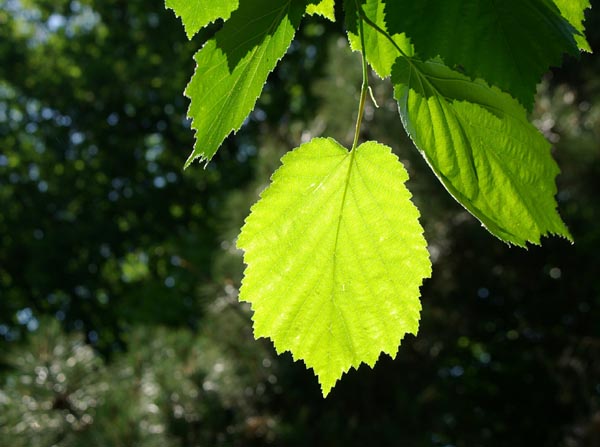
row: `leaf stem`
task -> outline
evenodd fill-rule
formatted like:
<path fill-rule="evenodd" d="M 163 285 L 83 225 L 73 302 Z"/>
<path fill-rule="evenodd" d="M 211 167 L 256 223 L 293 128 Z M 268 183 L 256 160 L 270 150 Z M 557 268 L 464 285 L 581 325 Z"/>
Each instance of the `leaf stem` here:
<path fill-rule="evenodd" d="M 358 114 L 356 124 L 354 139 L 351 151 L 353 154 L 358 144 L 359 137 L 365 106 L 367 95 L 369 89 L 368 76 L 368 70 L 364 35 L 363 22 L 364 15 L 359 5 L 357 0 L 355 0 L 356 6 L 359 13 L 360 20 L 359 21 L 359 31 L 361 43 L 362 71 L 363 80 L 362 81 Z"/>
<path fill-rule="evenodd" d="M 362 38 L 362 21 L 366 22 L 370 26 L 376 31 L 383 35 L 398 51 L 402 56 L 410 60 L 411 59 L 394 40 L 389 34 L 388 32 L 384 30 L 378 25 L 369 18 L 366 15 L 362 9 L 357 6 L 359 15 L 362 20 L 360 25 L 361 33 L 361 40 Z"/>
<path fill-rule="evenodd" d="M 412 68 L 419 72 L 422 72 L 415 66 L 414 61 L 415 61 L 414 56 L 409 56 L 396 42 L 389 33 L 374 22 L 366 15 L 362 9 L 357 6 L 359 15 L 361 19 L 361 43 L 362 41 L 362 20 L 366 23 L 388 40 L 400 54 L 401 56 L 405 58 Z M 439 91 L 434 87 L 430 81 L 426 79 L 427 83 L 435 90 L 439 93 Z"/>

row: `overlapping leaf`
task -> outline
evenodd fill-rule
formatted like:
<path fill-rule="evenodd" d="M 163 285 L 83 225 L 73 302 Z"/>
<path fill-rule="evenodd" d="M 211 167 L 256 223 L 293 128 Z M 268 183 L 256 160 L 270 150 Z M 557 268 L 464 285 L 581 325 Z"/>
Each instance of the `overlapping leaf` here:
<path fill-rule="evenodd" d="M 358 21 L 362 20 L 357 9 L 357 5 L 369 19 L 381 29 L 381 31 L 388 32 L 386 23 L 385 12 L 385 5 L 384 0 L 345 0 L 345 5 L 346 23 L 350 45 L 354 51 L 361 51 L 361 41 L 359 35 L 359 30 Z M 376 73 L 382 78 L 390 76 L 393 64 L 398 56 L 398 51 L 390 41 L 380 32 L 370 26 L 365 24 L 363 28 L 367 60 Z M 391 36 L 396 43 L 406 54 L 413 55 L 413 48 L 405 34 L 403 33 Z"/>
<path fill-rule="evenodd" d="M 358 21 L 365 15 L 364 38 L 367 61 L 381 77 L 392 76 L 401 116 L 407 131 L 450 193 L 498 237 L 513 244 L 539 243 L 542 236 L 552 234 L 571 238 L 555 207 L 555 178 L 558 171 L 545 138 L 528 122 L 523 105 L 530 107 L 537 82 L 550 65 L 558 64 L 563 54 L 590 48 L 582 33 L 587 0 L 410 0 L 345 0 L 346 23 L 352 49 L 361 49 Z M 405 187 L 406 172 L 387 147 L 369 141 L 350 153 L 332 139 L 316 139 L 289 153 L 248 218 L 238 242 L 248 265 L 239 298 L 253 304 L 255 336 L 271 338 L 279 352 L 288 350 L 316 373 L 326 396 L 344 372 L 363 363 L 373 365 L 382 352 L 394 355 L 404 334 L 417 332 L 420 308 L 419 287 L 431 268 L 417 212 Z M 256 103 L 268 75 L 287 50 L 304 14 L 316 14 L 335 20 L 335 0 L 225 0 L 210 3 L 205 0 L 165 0 L 183 22 L 190 38 L 202 27 L 220 18 L 226 23 L 195 56 L 197 69 L 185 93 L 191 100 L 189 115 L 198 140 L 186 165 L 197 159 L 209 161 L 230 132 L 238 130 Z"/>
<path fill-rule="evenodd" d="M 181 19 L 185 28 L 189 40 L 201 29 L 207 25 L 219 19 L 227 20 L 233 11 L 237 9 L 239 5 L 239 0 L 220 0 L 216 1 L 210 0 L 165 0 L 165 5 L 176 13 Z"/>
<path fill-rule="evenodd" d="M 417 332 L 420 309 L 419 288 L 424 277 L 430 277 L 430 263 L 416 209 L 404 184 L 409 176 L 388 147 L 372 142 L 362 144 L 353 154 L 331 139 L 316 139 L 285 155 L 282 167 L 274 174 L 272 183 L 253 207 L 237 243 L 245 252 L 246 271 L 239 298 L 253 304 L 255 337 L 271 337 L 278 352 L 289 351 L 316 372 L 325 396 L 343 373 L 363 363 L 373 366 L 382 351 L 394 356 L 404 334 Z"/>
<path fill-rule="evenodd" d="M 570 238 L 569 233 L 556 210 L 555 193 L 555 178 L 559 170 L 550 153 L 550 145 L 534 126 L 528 122 L 525 111 L 512 97 L 480 81 L 474 81 L 450 69 L 438 61 L 421 62 L 414 59 L 400 58 L 394 67 L 392 77 L 402 119 L 408 133 L 450 193 L 485 225 L 489 231 L 505 241 L 524 247 L 528 241 L 539 244 L 541 236 L 555 234 Z"/>
<path fill-rule="evenodd" d="M 581 50 L 591 52 L 591 48 L 584 35 L 585 28 L 583 24 L 585 17 L 585 10 L 591 7 L 589 0 L 552 0 L 558 7 L 561 13 L 575 28 L 580 34 L 575 37 L 578 45 Z"/>
<path fill-rule="evenodd" d="M 314 15 L 315 14 L 320 15 L 332 21 L 335 21 L 335 0 L 312 0 L 316 3 L 307 4 L 306 13 L 310 15 Z"/>
<path fill-rule="evenodd" d="M 269 74 L 285 53 L 291 43 L 306 7 L 306 2 L 294 0 L 277 1 L 265 0 L 255 0 L 251 2 L 243 2 L 221 29 L 195 56 L 197 66 L 196 71 L 186 90 L 186 95 L 192 100 L 188 113 L 192 121 L 192 126 L 196 131 L 196 143 L 192 154 L 187 161 L 186 167 L 195 159 L 210 160 L 224 140 L 233 131 L 237 131 L 253 108 Z"/>
<path fill-rule="evenodd" d="M 385 0 L 386 6 L 387 28 L 390 33 L 405 32 L 413 44 L 418 55 L 424 60 L 440 56 L 449 67 L 461 67 L 471 78 L 481 78 L 514 96 L 528 109 L 532 106 L 537 83 L 550 66 L 561 64 L 563 53 L 578 54 L 579 50 L 575 38 L 577 31 L 560 13 L 557 7 L 550 0 L 418 0 Z M 561 0 L 565 5 L 568 0 Z"/>

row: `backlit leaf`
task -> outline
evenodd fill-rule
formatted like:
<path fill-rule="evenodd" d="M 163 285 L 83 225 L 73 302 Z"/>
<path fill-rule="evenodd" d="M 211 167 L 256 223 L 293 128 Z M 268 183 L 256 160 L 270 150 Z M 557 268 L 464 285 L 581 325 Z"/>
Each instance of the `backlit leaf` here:
<path fill-rule="evenodd" d="M 192 154 L 186 163 L 186 167 L 195 159 L 210 160 L 224 140 L 231 132 L 239 129 L 248 115 L 254 107 L 269 74 L 283 56 L 291 43 L 306 7 L 306 2 L 294 0 L 279 1 L 263 0 L 244 1 L 219 31 L 196 55 L 196 71 L 185 92 L 191 100 L 188 114 L 192 121 L 192 128 L 196 130 L 196 143 Z"/>
<path fill-rule="evenodd" d="M 315 3 L 307 5 L 306 13 L 310 15 L 320 15 L 332 21 L 335 21 L 335 0 L 322 0 L 318 1 L 314 0 Z"/>
<path fill-rule="evenodd" d="M 393 64 L 399 55 L 398 51 L 386 37 L 370 26 L 365 24 L 363 28 L 366 50 L 367 60 L 375 72 L 382 78 L 390 76 Z M 345 0 L 346 23 L 350 45 L 353 51 L 361 51 L 358 23 L 360 19 L 356 6 L 357 4 L 356 0 Z M 367 17 L 384 31 L 387 31 L 385 16 L 385 3 L 381 0 L 359 0 L 358 5 Z M 396 34 L 391 36 L 398 46 L 408 55 L 412 55 L 414 51 L 413 48 L 405 34 Z"/>
<path fill-rule="evenodd" d="M 585 10 L 591 7 L 589 0 L 552 0 L 558 7 L 561 13 L 581 34 L 576 36 L 575 38 L 580 49 L 586 51 L 591 52 L 591 48 L 584 35 L 585 27 L 582 25 L 585 17 Z"/>
<path fill-rule="evenodd" d="M 404 184 L 409 176 L 388 147 L 372 142 L 364 143 L 351 153 L 333 140 L 318 138 L 283 156 L 283 166 L 273 175 L 272 182 L 252 209 L 239 237 L 238 246 L 244 250 L 247 267 L 239 298 L 252 304 L 255 336 L 271 338 L 278 352 L 291 351 L 295 359 L 302 359 L 317 375 L 325 396 L 343 373 L 364 363 L 373 366 L 382 351 L 394 357 L 404 334 L 417 332 L 420 311 L 419 290 L 423 279 L 430 276 L 431 267 L 422 228 L 418 221 L 419 213 L 410 200 L 411 196 Z"/>
<path fill-rule="evenodd" d="M 177 16 L 181 18 L 189 40 L 201 29 L 207 25 L 219 19 L 227 20 L 230 16 L 232 12 L 238 8 L 239 0 L 220 0 L 216 1 L 210 0 L 165 0 L 165 5 L 174 11 Z"/>

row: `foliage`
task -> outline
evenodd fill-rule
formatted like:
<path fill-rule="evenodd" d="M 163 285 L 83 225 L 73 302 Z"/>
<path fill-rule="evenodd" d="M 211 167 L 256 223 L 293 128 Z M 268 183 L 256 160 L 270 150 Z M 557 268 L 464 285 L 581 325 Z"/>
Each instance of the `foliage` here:
<path fill-rule="evenodd" d="M 180 169 L 193 142 L 180 91 L 193 69 L 192 55 L 221 25 L 212 25 L 186 44 L 182 26 L 159 2 L 95 0 L 73 1 L 26 0 L 23 11 L 11 9 L 16 2 L 0 0 L 0 74 L 3 86 L 15 92 L 0 98 L 0 270 L 11 274 L 0 279 L 0 416 L 38 421 L 42 413 L 60 423 L 71 445 L 181 445 L 382 446 L 589 447 L 598 445 L 600 396 L 600 283 L 598 279 L 600 142 L 600 59 L 592 54 L 567 59 L 562 69 L 553 69 L 540 87 L 531 119 L 551 143 L 562 172 L 558 179 L 558 204 L 576 243 L 554 238 L 526 252 L 509 248 L 479 229 L 481 224 L 450 198 L 401 128 L 391 85 L 372 75 L 369 80 L 379 108 L 367 102 L 360 140 L 376 140 L 392 147 L 409 174 L 408 186 L 421 213 L 435 275 L 422 286 L 422 321 L 418 338 L 407 336 L 394 361 L 384 355 L 373 370 L 365 366 L 348 372 L 324 401 L 316 381 L 288 354 L 277 356 L 270 342 L 252 340 L 251 311 L 236 301 L 244 265 L 234 242 L 249 210 L 287 149 L 325 134 L 350 148 L 355 132 L 349 124 L 361 83 L 360 56 L 349 51 L 341 20 L 334 24 L 317 17 L 304 19 L 288 53 L 268 79 L 254 112 L 237 134 L 227 139 L 206 169 Z M 98 383 L 115 393 L 109 416 L 104 405 L 87 407 L 93 422 L 85 431 L 75 430 L 64 407 L 42 412 L 27 408 L 22 401 L 51 402 L 55 392 L 35 383 L 37 368 L 64 362 L 55 347 L 92 347 L 95 368 L 85 369 L 86 380 L 67 374 L 77 397 L 96 396 Z M 40 433 L 30 430 L 17 433 L 0 422 L 0 445 L 46 447 L 35 442 Z M 94 181 L 100 173 L 122 180 L 136 195 L 113 202 L 112 188 Z M 592 49 L 600 42 L 597 1 L 584 22 Z M 146 159 L 146 137 L 158 133 L 165 145 L 155 159 Z M 75 210 L 76 220 L 67 225 L 49 208 L 54 203 Z M 51 105 L 63 118 L 44 120 L 32 113 L 36 104 Z M 153 177 L 176 173 L 177 181 L 157 189 Z M 75 147 L 68 135 L 83 129 L 87 139 Z M 158 384 L 150 398 L 141 391 L 141 384 Z M 28 177 L 31 163 L 43 174 L 36 182 Z M 225 366 L 220 380 L 210 379 L 218 362 Z M 107 257 L 97 255 L 104 241 L 112 248 Z M 160 434 L 147 434 L 155 422 L 166 430 Z M 92 146 L 97 147 L 96 163 L 85 157 Z M 40 154 L 22 143 L 34 137 Z M 219 387 L 207 393 L 202 385 L 206 379 Z M 109 126 L 107 116 L 117 111 L 119 122 Z M 46 182 L 51 195 L 38 190 L 38 181 Z M 54 174 L 57 159 L 68 174 Z M 18 166 L 4 165 L 5 160 L 19 160 Z M 90 294 L 76 293 L 82 283 Z M 44 341 L 50 356 L 40 354 Z M 48 327 L 56 320 L 62 330 Z"/>
<path fill-rule="evenodd" d="M 241 341 L 238 333 L 225 327 L 224 322 L 235 328 L 240 317 L 230 307 L 211 314 L 213 321 L 208 329 L 194 336 L 189 330 L 167 331 L 163 328 L 138 328 L 127 337 L 130 350 L 107 365 L 79 335 L 64 336 L 55 322 L 44 322 L 41 330 L 32 338 L 27 350 L 14 351 L 6 358 L 14 370 L 0 393 L 0 443 L 17 447 L 51 445 L 63 447 L 90 444 L 97 446 L 128 446 L 133 445 L 156 446 L 223 445 L 241 445 L 272 439 L 275 434 L 272 416 L 259 409 L 266 389 L 272 387 L 273 375 L 269 355 L 263 351 L 230 341 Z M 248 359 L 244 362 L 239 361 L 240 351 Z M 248 344 L 252 339 L 249 333 L 245 338 Z M 217 335 L 227 333 L 227 339 Z"/>
<path fill-rule="evenodd" d="M 550 153 L 550 145 L 526 117 L 541 75 L 566 54 L 590 48 L 583 34 L 582 16 L 590 4 L 582 0 L 575 7 L 543 0 L 494 2 L 433 0 L 420 2 L 377 0 L 344 0 L 346 23 L 352 48 L 362 51 L 363 79 L 356 130 L 350 158 L 354 161 L 368 88 L 367 61 L 382 78 L 390 75 L 404 128 L 449 192 L 493 234 L 505 242 L 526 247 L 528 242 L 539 244 L 542 236 L 554 234 L 573 240 L 557 211 L 555 178 L 559 171 Z M 334 154 L 323 158 L 316 149 L 326 143 L 315 141 L 315 156 L 298 163 L 307 178 L 300 189 L 296 180 L 299 174 L 274 176 L 276 194 L 267 191 L 243 228 L 238 247 L 253 251 L 244 256 L 248 266 L 241 297 L 254 304 L 256 337 L 270 337 L 279 351 L 288 350 L 315 370 L 325 394 L 343 373 L 362 362 L 372 365 L 381 351 L 394 355 L 384 334 L 373 321 L 391 319 L 400 310 L 380 304 L 405 295 L 383 294 L 371 285 L 375 281 L 420 284 L 430 268 L 405 274 L 388 267 L 384 277 L 378 271 L 390 263 L 380 256 L 357 258 L 365 277 L 352 273 L 338 280 L 338 264 L 351 263 L 347 255 L 340 263 L 338 239 L 342 222 L 352 229 L 384 215 L 365 204 L 374 199 L 384 211 L 388 202 L 379 202 L 370 191 L 385 187 L 372 175 L 372 186 L 359 189 L 352 186 L 354 163 L 350 160 L 346 180 L 332 188 L 344 193 L 328 196 L 326 205 L 319 186 L 340 176 L 345 165 Z M 191 101 L 188 113 L 196 133 L 196 144 L 186 166 L 196 159 L 208 162 L 228 135 L 238 130 L 256 102 L 269 74 L 287 51 L 304 14 L 320 13 L 332 19 L 332 2 L 288 1 L 274 4 L 263 0 L 251 0 L 226 7 L 204 5 L 203 15 L 225 19 L 223 27 L 196 53 L 196 71 L 185 92 Z M 381 254 L 389 242 L 389 228 L 400 228 L 409 217 L 409 195 L 395 206 L 401 210 L 380 234 L 359 233 L 352 236 L 352 244 Z M 194 15 L 189 4 L 167 2 L 189 30 L 207 21 Z M 355 214 L 345 215 L 346 191 L 351 191 L 357 204 Z M 304 272 L 305 258 L 310 252 L 319 266 Z M 306 205 L 315 200 L 329 222 L 324 222 L 315 209 Z M 271 281 L 267 273 L 283 267 L 280 278 Z M 409 260 L 413 247 L 398 244 L 393 250 L 405 250 Z M 310 326 L 320 311 L 325 310 L 314 332 Z M 379 305 L 365 312 L 362 303 L 370 301 Z M 409 241 L 418 238 L 422 232 L 417 224 Z M 314 227 L 331 235 L 314 234 Z M 392 331 L 396 343 L 402 338 Z M 337 213 L 329 211 L 337 206 L 342 210 Z M 418 308 L 410 304 L 405 312 Z M 378 168 L 392 172 L 387 165 Z"/>
<path fill-rule="evenodd" d="M 244 2 L 227 23 L 204 47 L 196 56 L 196 73 L 186 90 L 186 95 L 193 99 L 189 112 L 198 139 L 193 153 L 185 165 L 189 165 L 195 158 L 210 160 L 228 134 L 239 129 L 254 106 L 269 74 L 287 50 L 293 38 L 304 10 L 300 2 L 288 0 L 281 4 L 266 0 L 261 0 L 254 3 Z"/>
<path fill-rule="evenodd" d="M 576 38 L 579 33 L 549 0 L 532 0 L 525 2 L 518 0 L 506 0 L 499 3 L 474 0 L 426 0 L 421 2 L 398 1 L 385 2 L 388 31 L 393 34 L 403 32 L 409 36 L 423 61 L 439 57 L 450 67 L 458 67 L 471 78 L 480 78 L 512 95 L 527 108 L 531 109 L 536 88 L 541 76 L 552 66 L 560 64 L 564 53 L 578 54 Z M 583 11 L 590 5 L 583 1 L 570 10 L 579 17 L 583 16 Z"/>
<path fill-rule="evenodd" d="M 72 7 L 70 1 L 38 3 L 29 8 L 2 9 L 0 57 L 11 62 L 1 65 L 0 174 L 0 232 L 2 236 L 0 247 L 0 332 L 10 340 L 19 338 L 21 331 L 36 327 L 40 315 L 55 315 L 67 328 L 84 330 L 91 342 L 107 353 L 124 344 L 122 333 L 135 323 L 195 326 L 203 313 L 195 294 L 200 286 L 212 277 L 212 253 L 219 247 L 220 223 L 217 213 L 229 192 L 248 181 L 251 167 L 238 162 L 234 149 L 224 148 L 219 164 L 231 174 L 224 176 L 220 170 L 181 174 L 179 150 L 192 144 L 184 114 L 185 101 L 176 85 L 183 82 L 191 64 L 191 47 L 154 38 L 159 29 L 174 36 L 180 28 L 176 18 L 162 14 L 161 4 L 150 10 L 142 3 L 128 3 L 127 7 L 115 1 Z"/>

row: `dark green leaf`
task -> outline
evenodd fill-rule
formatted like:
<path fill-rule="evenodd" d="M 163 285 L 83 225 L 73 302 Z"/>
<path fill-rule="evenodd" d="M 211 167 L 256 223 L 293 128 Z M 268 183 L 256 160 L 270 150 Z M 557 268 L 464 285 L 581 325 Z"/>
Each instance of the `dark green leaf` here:
<path fill-rule="evenodd" d="M 415 46 L 416 53 L 424 60 L 440 56 L 447 66 L 458 68 L 472 78 L 481 78 L 514 96 L 529 110 L 532 106 L 537 84 L 549 67 L 561 64 L 563 53 L 578 54 L 579 50 L 575 38 L 577 31 L 560 13 L 557 7 L 549 0 L 386 0 L 387 29 L 391 34 L 405 32 Z"/>

